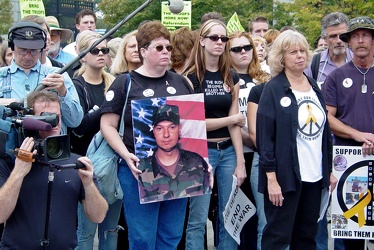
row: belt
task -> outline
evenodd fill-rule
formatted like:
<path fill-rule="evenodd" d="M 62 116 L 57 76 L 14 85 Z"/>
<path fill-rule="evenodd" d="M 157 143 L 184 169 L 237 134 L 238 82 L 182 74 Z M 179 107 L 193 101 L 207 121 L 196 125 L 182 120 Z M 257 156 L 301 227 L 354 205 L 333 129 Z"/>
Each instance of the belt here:
<path fill-rule="evenodd" d="M 208 141 L 208 148 L 213 148 L 218 150 L 222 150 L 227 148 L 232 145 L 232 140 L 230 139 L 228 139 L 223 141 L 217 142 L 212 142 Z"/>

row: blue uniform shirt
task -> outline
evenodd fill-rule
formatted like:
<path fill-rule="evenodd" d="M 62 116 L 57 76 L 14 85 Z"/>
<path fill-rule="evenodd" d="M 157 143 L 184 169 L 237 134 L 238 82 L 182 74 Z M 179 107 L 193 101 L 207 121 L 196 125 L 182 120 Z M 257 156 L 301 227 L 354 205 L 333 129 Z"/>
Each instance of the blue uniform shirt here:
<path fill-rule="evenodd" d="M 11 65 L 9 66 L 0 68 L 0 98 L 15 98 L 19 101 L 35 89 L 47 75 L 58 71 L 60 69 L 55 67 L 50 67 L 43 65 L 38 61 L 28 74 L 12 60 Z M 80 123 L 83 117 L 83 112 L 76 89 L 72 81 L 68 75 L 64 73 L 65 86 L 67 90 L 65 97 L 59 96 L 61 103 L 62 125 L 61 129 L 62 129 L 61 133 L 67 133 L 67 127 L 77 127 Z"/>

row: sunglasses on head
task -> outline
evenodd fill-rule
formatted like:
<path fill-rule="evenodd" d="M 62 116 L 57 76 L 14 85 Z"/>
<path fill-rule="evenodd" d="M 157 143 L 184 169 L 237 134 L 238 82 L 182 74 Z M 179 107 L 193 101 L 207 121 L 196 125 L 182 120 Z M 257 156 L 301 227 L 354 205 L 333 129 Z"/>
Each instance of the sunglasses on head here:
<path fill-rule="evenodd" d="M 163 51 L 163 50 L 165 46 L 165 49 L 169 52 L 173 50 L 173 46 L 172 45 L 168 45 L 164 46 L 162 45 L 158 45 L 154 47 L 148 47 L 150 48 L 154 48 L 159 52 Z"/>
<path fill-rule="evenodd" d="M 219 40 L 220 38 L 222 42 L 226 42 L 229 41 L 229 37 L 225 36 L 212 35 L 210 36 L 206 36 L 203 38 L 208 38 L 213 41 L 215 42 Z"/>
<path fill-rule="evenodd" d="M 100 49 L 96 48 L 92 48 L 89 52 L 93 55 L 98 55 L 100 51 L 104 54 L 108 54 L 110 51 L 110 49 L 108 48 L 102 48 Z"/>
<path fill-rule="evenodd" d="M 231 51 L 235 53 L 239 53 L 244 49 L 246 51 L 248 51 L 254 48 L 253 47 L 250 43 L 249 45 L 241 46 L 234 47 L 230 48 L 230 52 Z"/>

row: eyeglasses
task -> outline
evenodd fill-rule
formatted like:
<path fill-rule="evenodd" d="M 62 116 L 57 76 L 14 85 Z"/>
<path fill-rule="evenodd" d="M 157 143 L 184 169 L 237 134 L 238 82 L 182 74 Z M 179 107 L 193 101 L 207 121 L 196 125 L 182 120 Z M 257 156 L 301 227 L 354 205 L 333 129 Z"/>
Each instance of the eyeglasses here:
<path fill-rule="evenodd" d="M 158 45 L 154 47 L 148 47 L 150 48 L 154 48 L 159 52 L 163 51 L 164 48 L 169 52 L 173 50 L 173 46 L 172 45 L 168 45 L 164 46 L 162 45 Z"/>
<path fill-rule="evenodd" d="M 18 48 L 18 54 L 21 55 L 26 55 L 29 51 L 32 56 L 33 56 L 37 55 L 40 50 L 36 49 L 28 49 Z"/>
<path fill-rule="evenodd" d="M 108 48 L 102 48 L 100 49 L 96 48 L 92 48 L 89 52 L 93 55 L 98 55 L 100 51 L 104 54 L 108 54 L 110 51 L 110 49 Z"/>
<path fill-rule="evenodd" d="M 212 35 L 210 36 L 206 36 L 203 38 L 208 38 L 213 41 L 216 42 L 217 42 L 220 38 L 222 42 L 227 42 L 229 41 L 229 37 L 225 36 Z"/>
<path fill-rule="evenodd" d="M 230 52 L 231 51 L 235 53 L 239 53 L 244 49 L 245 51 L 249 51 L 253 49 L 253 47 L 250 43 L 249 45 L 241 46 L 234 47 L 230 48 Z"/>

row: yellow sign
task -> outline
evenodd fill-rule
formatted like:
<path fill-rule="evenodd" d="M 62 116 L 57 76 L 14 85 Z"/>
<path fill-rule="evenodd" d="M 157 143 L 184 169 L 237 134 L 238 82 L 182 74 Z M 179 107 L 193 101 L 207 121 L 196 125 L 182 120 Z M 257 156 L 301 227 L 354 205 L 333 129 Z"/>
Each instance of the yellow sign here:
<path fill-rule="evenodd" d="M 28 15 L 32 15 L 45 16 L 45 10 L 44 5 L 42 0 L 20 0 L 20 7 L 21 19 L 26 16 Z"/>
<path fill-rule="evenodd" d="M 245 30 L 242 26 L 240 22 L 239 18 L 236 12 L 235 12 L 230 19 L 227 24 L 227 28 L 228 34 L 230 34 L 236 31 L 245 31 Z"/>
<path fill-rule="evenodd" d="M 181 27 L 187 27 L 191 28 L 191 1 L 184 1 L 184 7 L 183 11 L 178 14 L 173 14 L 169 9 L 168 5 L 168 1 L 164 1 L 162 2 L 161 11 L 161 20 L 162 24 L 168 28 L 171 31 Z"/>

